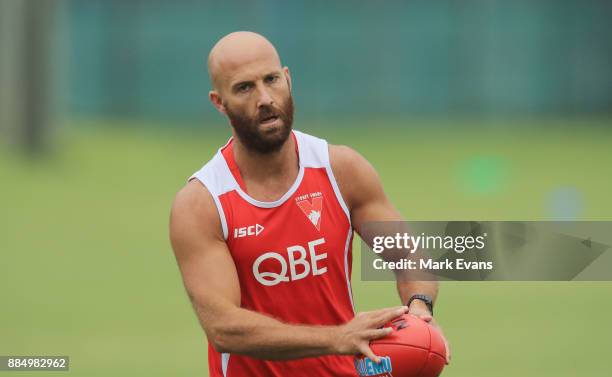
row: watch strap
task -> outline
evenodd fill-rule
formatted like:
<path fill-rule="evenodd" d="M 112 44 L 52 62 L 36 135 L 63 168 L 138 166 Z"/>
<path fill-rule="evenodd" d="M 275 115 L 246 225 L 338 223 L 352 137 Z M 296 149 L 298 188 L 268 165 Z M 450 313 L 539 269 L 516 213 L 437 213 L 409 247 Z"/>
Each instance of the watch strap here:
<path fill-rule="evenodd" d="M 420 300 L 424 302 L 429 310 L 432 316 L 433 316 L 433 301 L 431 297 L 427 295 L 421 294 L 416 294 L 412 296 L 411 296 L 406 305 L 410 306 L 413 301 L 416 300 Z"/>

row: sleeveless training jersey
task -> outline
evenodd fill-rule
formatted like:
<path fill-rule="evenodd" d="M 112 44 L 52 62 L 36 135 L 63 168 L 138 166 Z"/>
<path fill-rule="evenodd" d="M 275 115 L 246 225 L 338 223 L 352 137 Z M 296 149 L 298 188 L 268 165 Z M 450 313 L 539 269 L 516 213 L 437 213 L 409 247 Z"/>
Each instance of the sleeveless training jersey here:
<path fill-rule="evenodd" d="M 190 178 L 199 180 L 205 185 L 213 197 L 220 216 L 224 237 L 237 269 L 241 292 L 241 307 L 271 316 L 287 323 L 315 325 L 340 325 L 354 318 L 350 277 L 352 261 L 352 230 L 348 208 L 342 198 L 330 166 L 327 141 L 296 131 L 292 131 L 299 159 L 299 173 L 293 185 L 281 198 L 273 202 L 258 201 L 248 195 L 233 156 L 233 139 L 229 140 L 204 167 Z M 229 377 L 246 376 L 255 377 L 356 376 L 352 357 L 335 355 L 286 361 L 266 361 L 239 355 L 218 353 L 208 344 L 209 371 L 211 377 Z"/>

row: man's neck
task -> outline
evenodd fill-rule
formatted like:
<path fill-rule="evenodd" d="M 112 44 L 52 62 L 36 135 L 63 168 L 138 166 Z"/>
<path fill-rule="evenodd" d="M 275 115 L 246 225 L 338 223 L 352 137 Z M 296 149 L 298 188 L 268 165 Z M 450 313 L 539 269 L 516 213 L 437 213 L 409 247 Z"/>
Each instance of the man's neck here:
<path fill-rule="evenodd" d="M 245 182 L 250 181 L 261 183 L 271 180 L 295 178 L 299 169 L 299 164 L 294 137 L 290 135 L 282 146 L 278 151 L 270 153 L 262 154 L 249 150 L 235 136 L 233 151 L 235 161 L 239 169 L 242 178 Z"/>

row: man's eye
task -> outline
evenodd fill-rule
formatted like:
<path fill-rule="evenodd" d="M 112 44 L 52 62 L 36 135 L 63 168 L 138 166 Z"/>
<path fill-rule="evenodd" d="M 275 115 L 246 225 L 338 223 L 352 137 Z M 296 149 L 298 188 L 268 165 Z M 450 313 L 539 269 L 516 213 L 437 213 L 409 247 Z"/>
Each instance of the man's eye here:
<path fill-rule="evenodd" d="M 276 75 L 272 76 L 268 76 L 266 79 L 267 82 L 269 83 L 273 83 L 277 81 L 279 77 Z"/>
<path fill-rule="evenodd" d="M 237 87 L 237 91 L 240 92 L 246 92 L 250 89 L 250 85 L 248 84 L 242 84 Z"/>

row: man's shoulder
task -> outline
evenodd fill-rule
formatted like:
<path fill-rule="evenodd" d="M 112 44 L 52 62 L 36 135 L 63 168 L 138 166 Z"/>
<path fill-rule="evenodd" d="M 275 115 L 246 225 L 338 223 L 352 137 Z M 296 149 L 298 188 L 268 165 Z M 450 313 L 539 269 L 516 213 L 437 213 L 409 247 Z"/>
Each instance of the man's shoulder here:
<path fill-rule="evenodd" d="M 329 151 L 330 165 L 331 165 L 335 175 L 337 173 L 343 176 L 348 176 L 348 178 L 354 178 L 354 175 L 358 175 L 365 172 L 366 174 L 369 170 L 373 170 L 372 166 L 365 157 L 351 147 L 344 145 L 340 145 L 328 144 Z"/>
<path fill-rule="evenodd" d="M 336 166 L 340 168 L 348 167 L 354 163 L 360 163 L 360 160 L 366 160 L 359 153 L 350 147 L 345 145 L 328 144 L 330 160 L 332 167 Z"/>
<path fill-rule="evenodd" d="M 173 203 L 173 209 L 176 208 L 180 210 L 200 208 L 206 207 L 214 204 L 212 195 L 206 186 L 197 179 L 194 178 L 188 181 L 176 194 Z"/>
<path fill-rule="evenodd" d="M 330 165 L 343 197 L 350 209 L 355 205 L 363 201 L 364 193 L 368 193 L 372 191 L 372 186 L 377 186 L 379 183 L 379 177 L 374 168 L 363 155 L 352 148 L 344 145 L 337 145 L 329 144 Z"/>
<path fill-rule="evenodd" d="M 184 187 L 179 190 L 174 199 L 171 211 L 171 226 L 178 228 L 215 229 L 220 228 L 220 221 L 212 195 L 205 185 L 197 179 L 191 179 Z M 213 225 L 219 225 L 218 227 Z"/>

